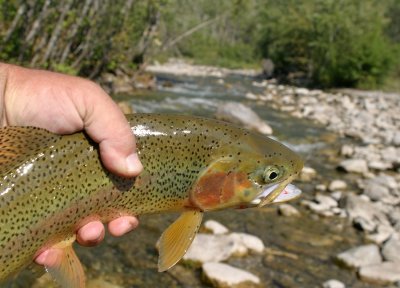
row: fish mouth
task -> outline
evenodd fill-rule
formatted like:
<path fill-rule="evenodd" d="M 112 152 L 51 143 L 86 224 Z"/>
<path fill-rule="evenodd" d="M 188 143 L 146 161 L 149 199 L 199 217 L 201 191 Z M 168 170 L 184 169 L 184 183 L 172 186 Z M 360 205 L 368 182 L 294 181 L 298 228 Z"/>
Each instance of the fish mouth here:
<path fill-rule="evenodd" d="M 262 192 L 254 199 L 251 202 L 251 204 L 260 207 L 270 203 L 280 203 L 289 201 L 299 197 L 302 192 L 299 188 L 292 184 L 285 184 L 291 181 L 286 181 L 282 183 L 278 183 L 266 186 Z M 281 187 L 285 187 L 281 190 L 280 192 Z"/>

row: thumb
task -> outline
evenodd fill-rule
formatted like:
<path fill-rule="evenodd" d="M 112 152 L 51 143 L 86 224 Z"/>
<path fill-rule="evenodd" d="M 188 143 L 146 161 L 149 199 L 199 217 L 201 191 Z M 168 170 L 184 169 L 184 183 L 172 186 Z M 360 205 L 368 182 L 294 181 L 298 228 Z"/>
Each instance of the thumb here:
<path fill-rule="evenodd" d="M 111 172 L 117 175 L 127 177 L 132 177 L 137 175 L 142 171 L 143 167 L 137 154 L 134 136 L 126 118 L 115 102 L 100 88 L 99 92 L 90 94 L 95 96 L 85 97 L 85 111 L 83 119 L 85 130 L 91 138 L 99 144 L 100 150 L 100 155 L 103 165 Z"/>

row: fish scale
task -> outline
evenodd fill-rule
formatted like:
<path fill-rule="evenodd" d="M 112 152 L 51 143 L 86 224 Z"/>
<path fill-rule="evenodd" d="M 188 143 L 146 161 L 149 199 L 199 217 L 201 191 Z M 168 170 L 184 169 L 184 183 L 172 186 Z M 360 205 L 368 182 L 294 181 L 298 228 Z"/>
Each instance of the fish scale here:
<path fill-rule="evenodd" d="M 202 219 L 196 213 L 209 210 L 215 210 L 243 205 L 259 195 L 264 183 L 259 183 L 259 171 L 272 163 L 278 167 L 285 167 L 285 173 L 279 183 L 289 182 L 299 171 L 303 163 L 297 155 L 278 142 L 224 122 L 188 116 L 153 114 L 137 114 L 128 116 L 137 144 L 137 148 L 144 170 L 138 177 L 129 179 L 112 175 L 101 165 L 98 146 L 83 133 L 60 136 L 39 128 L 27 127 L 8 127 L 0 129 L 0 282 L 9 278 L 31 263 L 38 252 L 74 237 L 78 228 L 96 218 L 104 222 L 121 215 L 136 215 L 156 213 L 195 211 L 182 218 L 180 225 L 195 218 L 193 225 L 187 225 L 189 238 L 194 236 Z M 209 197 L 207 190 L 229 194 L 216 197 Z M 232 177 L 239 173 L 245 174 L 245 184 L 240 184 L 238 178 Z M 228 198 L 230 203 L 210 203 L 216 199 Z M 205 199 L 200 206 L 198 199 Z M 178 252 L 174 259 L 181 257 Z M 227 179 L 234 181 L 228 185 Z M 164 254 L 160 250 L 160 260 Z M 191 240 L 184 245 L 190 245 Z"/>

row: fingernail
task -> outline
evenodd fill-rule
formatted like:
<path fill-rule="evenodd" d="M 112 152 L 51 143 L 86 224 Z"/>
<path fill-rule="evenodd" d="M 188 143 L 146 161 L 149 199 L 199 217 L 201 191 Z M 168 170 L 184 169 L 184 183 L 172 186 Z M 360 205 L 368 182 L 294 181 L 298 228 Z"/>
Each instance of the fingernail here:
<path fill-rule="evenodd" d="M 138 155 L 137 153 L 133 153 L 126 158 L 126 162 L 128 173 L 131 174 L 137 175 L 138 174 L 142 171 L 143 167 L 138 157 Z"/>

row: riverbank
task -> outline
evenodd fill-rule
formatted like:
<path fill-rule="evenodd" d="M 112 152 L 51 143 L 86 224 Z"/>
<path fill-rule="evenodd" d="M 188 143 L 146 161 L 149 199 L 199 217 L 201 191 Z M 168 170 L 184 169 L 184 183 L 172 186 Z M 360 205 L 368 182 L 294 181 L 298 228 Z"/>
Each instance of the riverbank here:
<path fill-rule="evenodd" d="M 400 280 L 399 258 L 391 256 L 400 248 L 400 176 L 399 172 L 400 164 L 400 112 L 400 94 L 375 91 L 364 91 L 347 89 L 332 91 L 311 90 L 297 87 L 280 85 L 273 80 L 265 81 L 256 80 L 251 84 L 258 89 L 259 93 L 248 91 L 245 95 L 248 101 L 278 110 L 297 118 L 309 119 L 322 125 L 328 130 L 336 132 L 344 142 L 338 150 L 331 152 L 334 166 L 344 174 L 325 178 L 312 182 L 313 197 L 304 200 L 300 203 L 318 217 L 346 217 L 363 236 L 365 244 L 373 243 L 366 247 L 361 246 L 337 255 L 333 255 L 341 265 L 354 268 L 363 281 L 381 284 L 393 284 Z M 199 67 L 185 63 L 149 66 L 148 70 L 157 73 L 206 77 L 216 77 L 217 84 L 226 85 L 223 76 L 237 72 L 213 67 Z M 240 75 L 250 76 L 256 75 L 255 70 Z M 309 167 L 312 175 L 319 173 Z M 336 170 L 331 174 L 338 175 Z M 371 253 L 375 256 L 368 258 Z"/>

